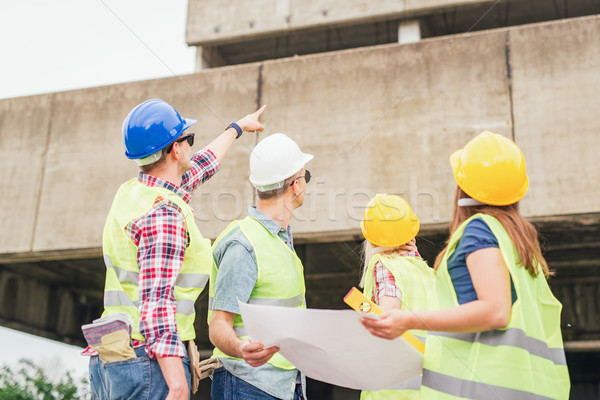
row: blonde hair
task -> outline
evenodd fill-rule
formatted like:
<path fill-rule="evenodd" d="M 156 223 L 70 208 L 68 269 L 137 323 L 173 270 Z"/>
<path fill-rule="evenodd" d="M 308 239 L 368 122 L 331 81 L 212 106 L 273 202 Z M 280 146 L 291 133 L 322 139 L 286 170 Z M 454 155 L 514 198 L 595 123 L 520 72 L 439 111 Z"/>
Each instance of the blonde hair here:
<path fill-rule="evenodd" d="M 366 277 L 367 272 L 370 262 L 372 258 L 375 254 L 383 253 L 384 256 L 391 256 L 396 253 L 406 252 L 407 251 L 401 248 L 404 244 L 394 247 L 385 247 L 375 246 L 367 240 L 364 240 L 362 247 L 363 262 L 363 266 L 362 273 L 359 285 L 360 288 L 364 288 Z"/>

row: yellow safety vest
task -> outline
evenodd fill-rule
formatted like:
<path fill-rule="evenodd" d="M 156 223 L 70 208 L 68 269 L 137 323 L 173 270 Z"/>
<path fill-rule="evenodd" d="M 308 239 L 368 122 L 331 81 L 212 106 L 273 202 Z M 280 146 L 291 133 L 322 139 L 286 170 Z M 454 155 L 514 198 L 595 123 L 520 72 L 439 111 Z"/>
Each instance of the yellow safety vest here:
<path fill-rule="evenodd" d="M 305 286 L 302 263 L 293 250 L 281 240 L 279 236 L 273 235 L 258 221 L 249 216 L 242 220 L 232 222 L 219 236 L 215 241 L 213 248 L 233 229 L 240 229 L 253 248 L 258 270 L 257 281 L 249 299 L 248 303 L 298 308 L 306 308 L 305 295 Z M 215 284 L 218 271 L 218 266 L 214 262 L 210 278 L 208 323 L 212 317 L 212 301 L 214 297 Z M 267 363 L 282 369 L 291 370 L 296 368 L 278 352 Z M 249 337 L 241 317 L 238 313 L 234 319 L 233 328 L 237 335 L 243 340 Z M 213 356 L 221 358 L 233 358 L 215 347 Z"/>
<path fill-rule="evenodd" d="M 132 338 L 139 340 L 144 340 L 137 327 L 140 320 L 138 280 L 139 268 L 137 260 L 138 248 L 131 240 L 126 230 L 130 223 L 149 212 L 159 197 L 178 206 L 184 215 L 189 238 L 182 266 L 175 283 L 174 292 L 176 303 L 176 322 L 179 335 L 182 341 L 194 339 L 195 302 L 208 281 L 212 260 L 210 241 L 202 236 L 194 220 L 193 210 L 180 196 L 165 188 L 149 187 L 141 183 L 135 178 L 121 185 L 115 197 L 104 228 L 103 239 L 103 250 L 105 262 L 107 268 L 104 298 L 105 311 L 102 316 L 123 311 L 130 315 L 133 323 Z"/>
<path fill-rule="evenodd" d="M 447 267 L 447 260 L 454 251 L 466 225 L 474 218 L 483 218 L 498 241 L 501 252 L 507 266 L 517 294 L 517 299 L 512 306 L 509 324 L 507 328 L 473 333 L 458 333 L 428 332 L 421 392 L 421 399 L 524 399 L 568 399 L 570 386 L 560 327 L 561 304 L 552 294 L 542 271 L 534 278 L 520 263 L 517 251 L 507 232 L 498 220 L 488 215 L 476 214 L 463 223 L 451 237 L 447 251 L 437 271 L 436 285 L 440 309 L 459 306 Z"/>
<path fill-rule="evenodd" d="M 395 256 L 383 256 L 377 253 L 370 260 L 365 277 L 364 295 L 371 300 L 373 295 L 374 285 L 374 271 L 375 265 L 379 260 L 391 272 L 401 293 L 402 301 L 401 309 L 407 311 L 417 311 L 430 310 L 437 305 L 434 287 L 434 281 L 435 277 L 433 269 L 429 267 L 425 261 L 418 257 Z M 421 384 L 421 374 L 386 390 L 372 391 L 362 391 L 360 400 L 408 400 L 419 399 L 419 391 Z M 409 331 L 425 343 L 426 340 L 426 331 L 416 330 Z"/>

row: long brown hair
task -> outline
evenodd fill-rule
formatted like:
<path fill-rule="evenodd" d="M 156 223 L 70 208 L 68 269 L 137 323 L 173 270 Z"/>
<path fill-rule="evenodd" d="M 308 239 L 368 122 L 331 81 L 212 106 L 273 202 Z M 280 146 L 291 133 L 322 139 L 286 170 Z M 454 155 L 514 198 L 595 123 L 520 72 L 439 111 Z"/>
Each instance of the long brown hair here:
<path fill-rule="evenodd" d="M 496 218 L 504 227 L 516 248 L 520 262 L 528 271 L 532 276 L 536 277 L 541 269 L 546 279 L 551 275 L 547 263 L 542 254 L 538 238 L 538 233 L 535 227 L 519 213 L 519 209 L 518 202 L 507 206 L 498 206 L 484 205 L 460 207 L 456 205 L 459 199 L 469 197 L 457 186 L 454 202 L 454 208 L 452 220 L 450 224 L 450 238 L 463 222 L 473 215 L 479 213 L 486 214 Z M 437 269 L 448 249 L 449 238 L 445 247 L 436 258 L 434 268 Z"/>

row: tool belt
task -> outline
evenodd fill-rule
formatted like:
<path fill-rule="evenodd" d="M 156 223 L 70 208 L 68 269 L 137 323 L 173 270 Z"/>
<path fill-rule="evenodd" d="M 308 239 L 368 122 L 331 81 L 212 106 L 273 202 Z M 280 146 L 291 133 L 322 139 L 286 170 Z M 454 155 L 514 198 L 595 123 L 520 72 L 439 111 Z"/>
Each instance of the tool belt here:
<path fill-rule="evenodd" d="M 200 380 L 204 379 L 213 375 L 214 371 L 222 366 L 222 363 L 216 358 L 211 358 L 200 361 L 199 353 L 195 341 L 191 340 L 187 342 L 188 356 L 190 361 L 190 371 L 192 379 L 191 386 L 191 390 L 194 395 L 197 392 Z"/>

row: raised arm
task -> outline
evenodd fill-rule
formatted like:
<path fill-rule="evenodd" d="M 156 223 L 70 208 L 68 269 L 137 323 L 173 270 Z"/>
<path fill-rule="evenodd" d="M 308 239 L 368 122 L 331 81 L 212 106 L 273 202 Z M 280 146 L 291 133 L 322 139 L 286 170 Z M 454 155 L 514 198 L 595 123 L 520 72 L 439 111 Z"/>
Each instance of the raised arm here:
<path fill-rule="evenodd" d="M 226 154 L 238 134 L 235 128 L 229 127 L 219 136 L 208 145 L 205 147 L 212 151 L 220 163 Z M 254 132 L 258 131 L 261 132 L 264 130 L 264 126 L 260 123 L 259 119 L 266 107 L 264 104 L 262 107 L 253 113 L 247 115 L 238 121 L 237 124 L 243 132 Z"/>

